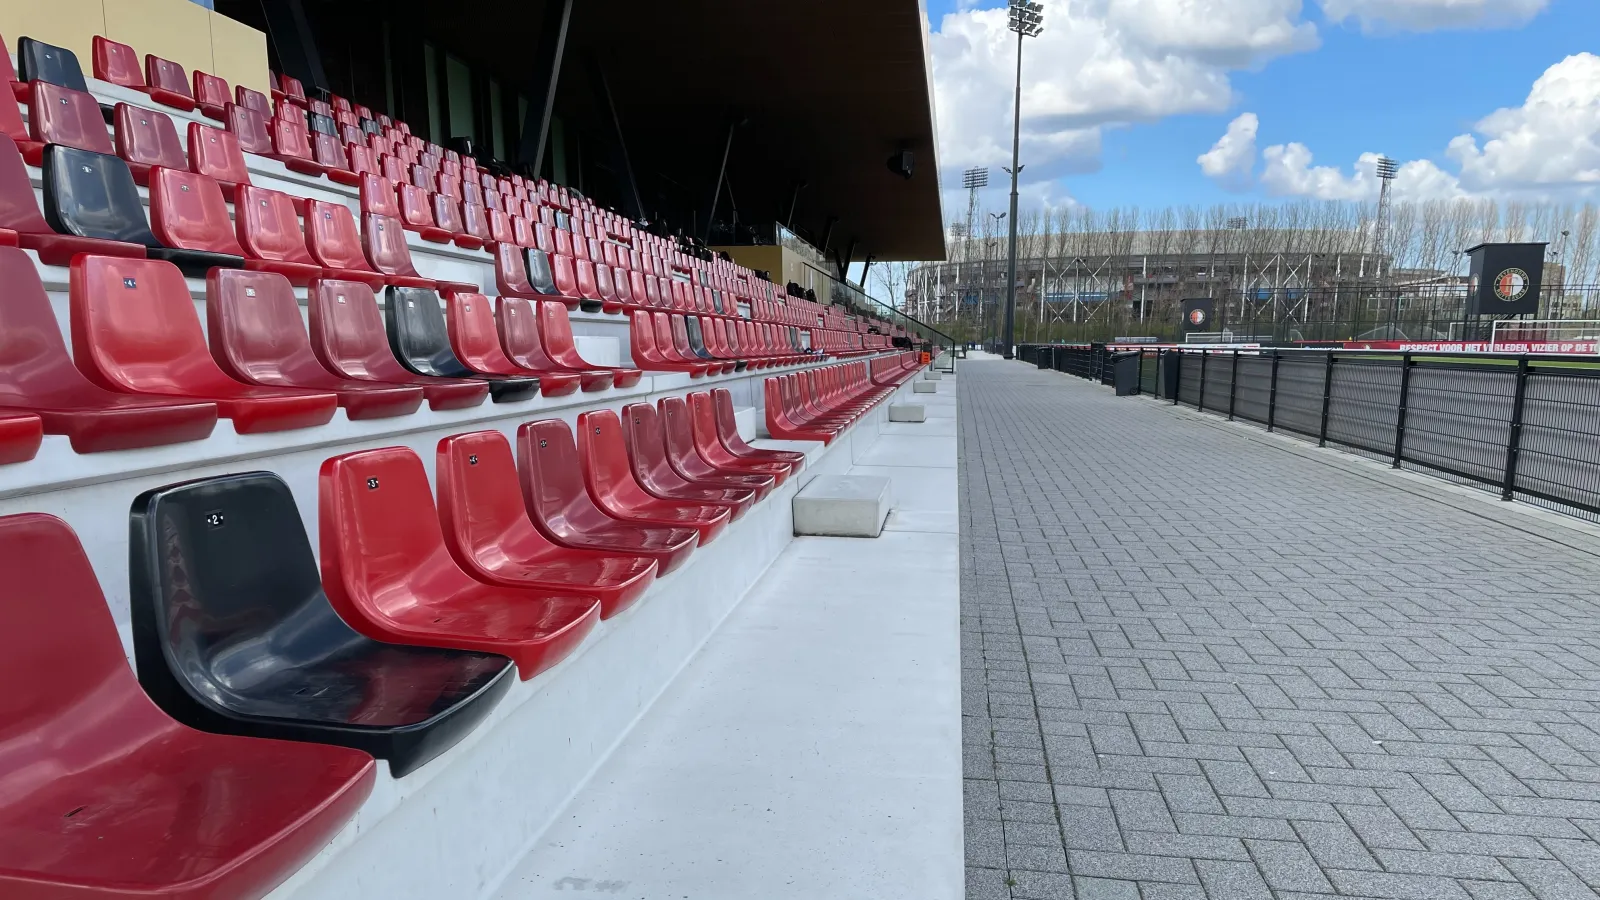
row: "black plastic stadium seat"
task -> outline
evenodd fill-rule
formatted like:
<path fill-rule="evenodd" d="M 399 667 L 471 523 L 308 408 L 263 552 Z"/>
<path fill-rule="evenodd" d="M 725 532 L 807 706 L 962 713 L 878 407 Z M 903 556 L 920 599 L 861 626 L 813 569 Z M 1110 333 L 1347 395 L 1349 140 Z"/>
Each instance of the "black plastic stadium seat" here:
<path fill-rule="evenodd" d="M 387 294 L 385 316 L 387 334 L 395 356 L 409 370 L 419 375 L 452 378 L 479 379 L 488 382 L 493 402 L 512 402 L 531 398 L 539 394 L 540 386 L 538 378 L 484 376 L 473 373 L 452 352 L 447 325 L 437 293 L 423 289 L 390 287 Z"/>
<path fill-rule="evenodd" d="M 152 232 L 134 179 L 127 163 L 115 156 L 51 144 L 45 150 L 42 175 L 45 219 L 59 233 L 144 246 L 147 257 L 172 262 L 187 275 L 202 277 L 212 266 L 236 267 L 242 263 L 240 256 L 201 249 L 167 248 Z M 208 205 L 197 192 L 179 193 L 177 183 L 190 175 L 170 170 L 172 195 L 166 206 L 179 209 L 203 232 L 205 224 L 198 211 L 203 208 L 226 223 L 226 210 L 219 195 Z M 213 192 L 217 188 L 206 178 L 205 185 Z M 152 204 L 162 205 L 162 198 L 152 197 Z"/>
<path fill-rule="evenodd" d="M 23 82 L 43 81 L 73 90 L 87 93 L 89 89 L 76 55 L 70 50 L 38 41 L 28 37 L 21 37 L 18 41 L 17 61 L 19 78 Z"/>
<path fill-rule="evenodd" d="M 511 660 L 492 654 L 379 643 L 362 636 L 344 623 L 327 600 L 299 512 L 286 483 L 271 473 L 249 473 L 191 482 L 147 491 L 134 502 L 130 519 L 130 573 L 135 654 L 139 679 L 148 694 L 175 720 L 207 732 L 339 745 L 359 749 L 388 761 L 396 778 L 408 774 L 453 746 L 486 716 L 515 680 Z"/>

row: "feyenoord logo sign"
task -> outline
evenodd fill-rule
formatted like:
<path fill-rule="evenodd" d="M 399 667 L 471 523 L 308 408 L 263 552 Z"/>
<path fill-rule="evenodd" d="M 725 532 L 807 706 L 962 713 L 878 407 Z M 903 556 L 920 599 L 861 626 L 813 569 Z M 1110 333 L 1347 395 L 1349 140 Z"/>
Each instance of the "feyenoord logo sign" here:
<path fill-rule="evenodd" d="M 1203 309 L 1194 309 L 1189 314 L 1188 319 L 1191 325 L 1198 328 L 1204 325 L 1207 319 L 1207 312 Z"/>
<path fill-rule="evenodd" d="M 1195 298 L 1182 301 L 1182 326 L 1185 331 L 1202 331 L 1211 327 L 1211 321 L 1214 311 L 1214 300 L 1209 298 Z"/>
<path fill-rule="evenodd" d="M 1503 302 L 1514 303 L 1521 301 L 1527 294 L 1531 285 L 1531 280 L 1527 272 L 1519 268 L 1510 268 L 1501 272 L 1496 278 L 1493 284 L 1494 295 Z"/>

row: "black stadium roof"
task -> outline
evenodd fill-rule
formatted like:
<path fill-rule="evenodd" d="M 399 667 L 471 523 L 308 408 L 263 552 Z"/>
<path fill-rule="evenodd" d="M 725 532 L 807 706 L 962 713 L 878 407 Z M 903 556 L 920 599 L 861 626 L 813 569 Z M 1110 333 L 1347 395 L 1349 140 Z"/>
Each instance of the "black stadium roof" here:
<path fill-rule="evenodd" d="M 606 76 L 647 211 L 654 197 L 694 197 L 691 209 L 709 209 L 731 119 L 741 119 L 728 160 L 728 182 L 744 224 L 779 221 L 788 214 L 796 183 L 803 182 L 794 225 L 817 237 L 835 216 L 832 245 L 838 248 L 857 241 L 857 259 L 870 252 L 878 259 L 942 259 L 945 255 L 925 11 L 918 0 L 811 0 L 800 2 L 733 0 L 575 0 L 556 108 L 563 120 L 597 130 L 610 127 L 593 84 L 594 61 Z M 424 36 L 498 75 L 505 85 L 526 86 L 547 0 L 463 0 L 451 3 L 400 0 L 370 5 L 388 18 L 409 20 Z M 900 148 L 913 151 L 916 171 L 909 181 L 891 172 L 886 162 Z"/>

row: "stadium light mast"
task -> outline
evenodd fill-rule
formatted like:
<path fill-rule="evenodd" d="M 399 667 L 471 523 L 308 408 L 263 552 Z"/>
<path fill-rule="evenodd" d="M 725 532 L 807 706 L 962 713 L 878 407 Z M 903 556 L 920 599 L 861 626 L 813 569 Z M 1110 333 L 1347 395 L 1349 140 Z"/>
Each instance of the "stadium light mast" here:
<path fill-rule="evenodd" d="M 1385 252 L 1392 210 L 1392 184 L 1398 173 L 1398 163 L 1387 157 L 1380 157 L 1377 161 L 1376 173 L 1381 183 L 1380 195 L 1374 232 L 1374 265 L 1378 280 L 1382 281 L 1383 256 Z"/>
<path fill-rule="evenodd" d="M 1024 38 L 1037 36 L 1043 29 L 1042 4 L 1030 0 L 1009 0 L 1009 28 L 1017 34 L 1017 72 L 1014 117 L 1013 154 L 1012 165 L 1008 171 L 1011 177 L 1009 259 L 1004 330 L 1003 358 L 1012 360 L 1014 353 L 1014 325 L 1016 300 L 1018 208 L 1018 184 L 1022 167 L 1019 162 L 1020 148 L 1020 114 L 1022 75 L 1022 51 Z"/>

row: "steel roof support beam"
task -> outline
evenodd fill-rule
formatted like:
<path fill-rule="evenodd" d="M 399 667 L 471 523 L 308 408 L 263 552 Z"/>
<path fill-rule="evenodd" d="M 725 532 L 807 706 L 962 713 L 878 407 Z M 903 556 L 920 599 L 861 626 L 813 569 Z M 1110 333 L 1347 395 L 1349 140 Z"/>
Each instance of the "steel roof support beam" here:
<path fill-rule="evenodd" d="M 541 172 L 556 99 L 574 0 L 548 0 L 545 6 L 545 19 L 540 29 L 533 55 L 533 63 L 528 95 L 533 99 L 524 122 L 518 149 L 518 162 L 524 169 L 524 174 L 537 178 Z"/>

